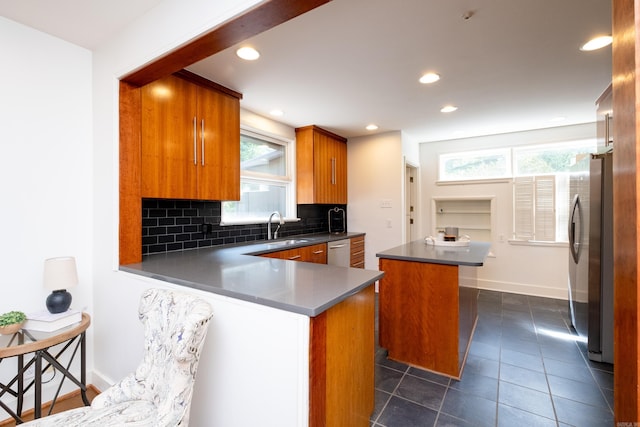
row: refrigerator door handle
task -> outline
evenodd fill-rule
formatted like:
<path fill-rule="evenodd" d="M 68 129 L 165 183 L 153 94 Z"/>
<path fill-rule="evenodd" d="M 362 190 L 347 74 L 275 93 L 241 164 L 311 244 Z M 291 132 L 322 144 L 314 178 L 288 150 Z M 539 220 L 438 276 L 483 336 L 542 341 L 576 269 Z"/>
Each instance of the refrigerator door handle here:
<path fill-rule="evenodd" d="M 575 263 L 577 263 L 580 255 L 580 249 L 582 237 L 582 230 L 576 230 L 576 226 L 580 228 L 582 227 L 582 215 L 580 199 L 578 194 L 576 194 L 573 199 L 570 210 L 570 217 L 568 223 L 568 235 L 570 252 Z M 576 225 L 576 219 L 578 220 Z"/>

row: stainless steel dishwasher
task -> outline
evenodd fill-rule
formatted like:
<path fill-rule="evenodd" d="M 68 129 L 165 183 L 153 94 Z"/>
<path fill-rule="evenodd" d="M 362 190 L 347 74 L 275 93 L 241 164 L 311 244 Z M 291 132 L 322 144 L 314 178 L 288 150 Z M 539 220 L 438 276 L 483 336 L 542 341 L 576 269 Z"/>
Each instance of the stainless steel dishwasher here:
<path fill-rule="evenodd" d="M 350 239 L 342 239 L 344 240 L 331 241 L 327 243 L 328 251 L 327 260 L 327 264 L 330 265 L 345 267 L 350 267 Z"/>

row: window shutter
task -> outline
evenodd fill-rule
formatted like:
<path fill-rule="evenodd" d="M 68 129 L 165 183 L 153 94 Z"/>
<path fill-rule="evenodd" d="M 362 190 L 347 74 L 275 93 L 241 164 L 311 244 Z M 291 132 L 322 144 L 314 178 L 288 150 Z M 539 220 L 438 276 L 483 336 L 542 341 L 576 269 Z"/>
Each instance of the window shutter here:
<path fill-rule="evenodd" d="M 514 235 L 515 239 L 524 240 L 530 240 L 534 238 L 534 190 L 534 177 L 530 176 L 526 177 L 517 177 L 514 181 Z"/>
<path fill-rule="evenodd" d="M 515 178 L 514 183 L 514 239 L 523 240 L 555 241 L 556 222 L 555 207 L 555 176 L 528 176 Z"/>
<path fill-rule="evenodd" d="M 535 240 L 546 241 L 554 241 L 556 228 L 555 219 L 555 176 L 539 176 L 535 178 Z"/>

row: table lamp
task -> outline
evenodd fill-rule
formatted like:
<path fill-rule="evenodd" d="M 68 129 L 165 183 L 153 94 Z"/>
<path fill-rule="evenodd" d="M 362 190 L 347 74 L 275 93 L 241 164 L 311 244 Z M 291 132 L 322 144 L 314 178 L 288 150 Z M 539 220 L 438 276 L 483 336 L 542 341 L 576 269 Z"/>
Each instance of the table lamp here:
<path fill-rule="evenodd" d="M 47 297 L 46 304 L 47 308 L 50 313 L 61 313 L 68 310 L 72 300 L 72 296 L 66 289 L 72 288 L 78 284 L 78 280 L 75 257 L 56 257 L 45 260 L 44 269 L 44 287 L 53 292 Z"/>

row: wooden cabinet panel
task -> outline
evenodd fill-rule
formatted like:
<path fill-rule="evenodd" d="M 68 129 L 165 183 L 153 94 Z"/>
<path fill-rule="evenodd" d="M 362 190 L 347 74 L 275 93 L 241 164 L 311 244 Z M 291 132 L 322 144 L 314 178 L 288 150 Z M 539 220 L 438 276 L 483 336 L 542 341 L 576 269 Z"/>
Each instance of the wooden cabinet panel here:
<path fill-rule="evenodd" d="M 239 182 L 240 171 L 239 160 L 239 98 L 232 95 L 201 86 L 172 75 L 142 87 L 142 166 L 142 197 L 214 200 L 238 200 L 240 195 Z"/>
<path fill-rule="evenodd" d="M 311 319 L 310 356 L 310 426 L 344 426 L 365 427 L 370 425 L 369 419 L 374 409 L 374 322 L 374 287 L 371 285 L 318 316 Z"/>
<path fill-rule="evenodd" d="M 194 132 L 196 116 L 196 87 L 185 80 L 169 76 L 141 88 L 142 101 L 141 132 L 142 147 L 141 186 L 142 197 L 174 198 L 196 198 L 196 184 L 197 180 L 195 160 L 196 136 Z"/>
<path fill-rule="evenodd" d="M 458 379 L 460 378 L 477 319 L 477 300 L 476 267 L 471 267 L 398 260 L 382 258 L 379 261 L 379 270 L 385 273 L 379 284 L 379 345 L 388 350 L 388 358 L 436 372 Z M 464 286 L 461 282 L 460 277 L 464 277 Z"/>
<path fill-rule="evenodd" d="M 357 268 L 364 268 L 365 264 L 365 236 L 364 235 L 360 236 L 351 238 L 350 247 L 350 267 Z"/>
<path fill-rule="evenodd" d="M 305 261 L 310 262 L 321 264 L 327 264 L 327 245 L 323 243 L 302 248 L 303 250 Z"/>
<path fill-rule="evenodd" d="M 200 163 L 198 181 L 198 198 L 208 200 L 239 200 L 240 196 L 240 116 L 238 99 L 226 94 L 203 88 L 198 88 L 198 116 L 200 120 L 200 131 L 201 144 Z"/>
<path fill-rule="evenodd" d="M 309 126 L 296 129 L 297 198 L 297 203 L 302 204 L 347 204 L 347 154 L 346 139 L 316 126 Z"/>

